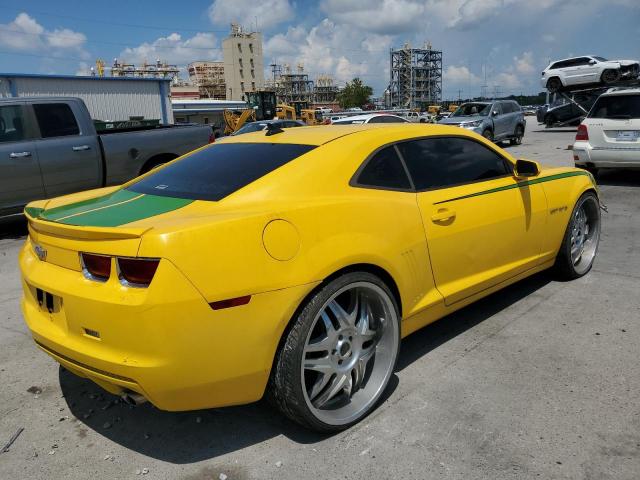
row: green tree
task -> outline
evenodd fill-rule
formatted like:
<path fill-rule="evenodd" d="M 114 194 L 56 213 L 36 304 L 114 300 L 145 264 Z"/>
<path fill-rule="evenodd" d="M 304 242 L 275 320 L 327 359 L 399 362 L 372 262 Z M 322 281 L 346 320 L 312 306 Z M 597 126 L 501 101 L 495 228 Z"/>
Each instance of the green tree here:
<path fill-rule="evenodd" d="M 371 87 L 363 84 L 362 80 L 356 77 L 351 82 L 347 82 L 346 86 L 338 95 L 338 101 L 341 107 L 344 108 L 361 107 L 367 103 L 369 103 L 369 99 L 373 92 Z"/>

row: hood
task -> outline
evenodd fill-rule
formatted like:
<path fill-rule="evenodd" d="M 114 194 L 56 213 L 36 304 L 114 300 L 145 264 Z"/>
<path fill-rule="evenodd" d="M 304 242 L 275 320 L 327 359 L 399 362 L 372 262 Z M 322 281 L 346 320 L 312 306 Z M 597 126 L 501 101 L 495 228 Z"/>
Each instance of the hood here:
<path fill-rule="evenodd" d="M 606 63 L 618 63 L 622 66 L 627 66 L 635 64 L 637 64 L 640 62 L 637 60 L 611 60 Z"/>
<path fill-rule="evenodd" d="M 452 117 L 444 118 L 437 122 L 440 124 L 457 125 L 463 123 L 473 122 L 478 121 L 484 121 L 487 117 L 478 115 L 474 116 L 470 116 Z"/>

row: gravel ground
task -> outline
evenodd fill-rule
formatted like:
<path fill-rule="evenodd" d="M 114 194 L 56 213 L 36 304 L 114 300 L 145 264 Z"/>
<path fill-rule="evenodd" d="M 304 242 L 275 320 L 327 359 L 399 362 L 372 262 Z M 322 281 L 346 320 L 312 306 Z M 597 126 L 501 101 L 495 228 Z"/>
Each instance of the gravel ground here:
<path fill-rule="evenodd" d="M 122 479 L 126 478 L 189 479 L 420 479 L 640 479 L 640 371 L 637 367 L 640 338 L 640 174 L 612 171 L 601 176 L 602 194 L 610 212 L 604 215 L 601 247 L 592 273 L 577 281 L 562 283 L 543 273 L 507 288 L 410 336 L 403 343 L 399 364 L 385 400 L 375 413 L 350 430 L 333 436 L 317 436 L 285 421 L 264 404 L 185 413 L 164 413 L 147 405 L 132 409 L 88 382 L 59 369 L 55 362 L 35 348 L 19 312 L 20 287 L 16 256 L 25 235 L 22 221 L 0 224 L 0 449 L 20 427 L 24 429 L 7 453 L 0 453 L 0 479 Z M 529 127 L 522 146 L 507 148 L 516 155 L 558 165 L 571 165 L 572 129 L 543 130 L 528 116 Z"/>

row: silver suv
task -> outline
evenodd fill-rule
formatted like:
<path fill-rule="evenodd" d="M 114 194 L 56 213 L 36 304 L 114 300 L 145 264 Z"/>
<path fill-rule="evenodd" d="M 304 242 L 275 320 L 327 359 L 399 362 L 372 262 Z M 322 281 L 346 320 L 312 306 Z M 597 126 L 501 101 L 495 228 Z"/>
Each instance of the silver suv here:
<path fill-rule="evenodd" d="M 463 103 L 450 117 L 441 119 L 438 124 L 455 125 L 475 131 L 489 140 L 497 142 L 509 140 L 512 145 L 520 145 L 524 135 L 526 123 L 522 109 L 516 101 L 508 100 L 477 102 Z"/>

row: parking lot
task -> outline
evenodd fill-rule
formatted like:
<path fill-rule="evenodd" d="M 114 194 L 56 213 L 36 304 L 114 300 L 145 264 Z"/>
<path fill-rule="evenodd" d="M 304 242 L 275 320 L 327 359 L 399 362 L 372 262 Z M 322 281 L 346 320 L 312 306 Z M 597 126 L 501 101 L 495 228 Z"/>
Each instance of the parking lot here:
<path fill-rule="evenodd" d="M 591 274 L 572 282 L 558 282 L 547 272 L 518 283 L 425 328 L 404 340 L 394 378 L 381 406 L 357 426 L 334 436 L 319 436 L 288 422 L 264 403 L 224 409 L 182 413 L 161 412 L 148 404 L 132 409 L 88 381 L 73 376 L 36 348 L 21 317 L 19 302 L 21 290 L 16 258 L 26 231 L 21 220 L 0 225 L 0 376 L 4 402 L 0 407 L 0 448 L 20 428 L 25 428 L 7 453 L 0 453 L 0 478 L 72 478 L 114 479 L 118 478 L 239 479 L 267 478 L 288 479 L 392 478 L 401 479 L 455 478 L 460 479 L 637 479 L 640 475 L 640 371 L 637 367 L 640 335 L 640 172 L 604 172 L 599 179 L 602 199 L 606 207 L 599 253 Z M 566 148 L 574 141 L 575 129 L 544 129 L 530 116 L 522 146 L 506 147 L 513 155 L 556 165 L 572 165 L 572 152 Z"/>

